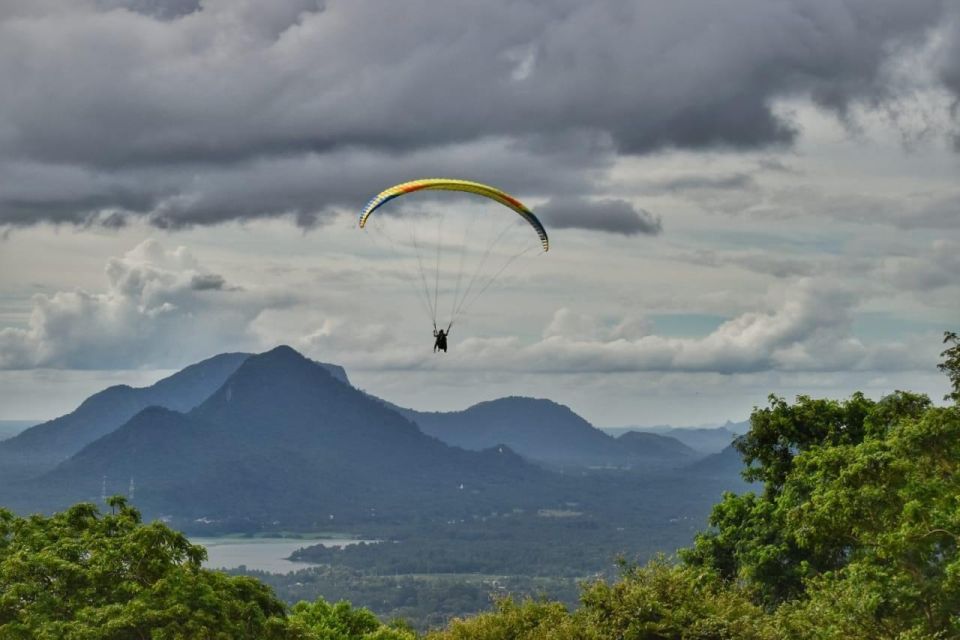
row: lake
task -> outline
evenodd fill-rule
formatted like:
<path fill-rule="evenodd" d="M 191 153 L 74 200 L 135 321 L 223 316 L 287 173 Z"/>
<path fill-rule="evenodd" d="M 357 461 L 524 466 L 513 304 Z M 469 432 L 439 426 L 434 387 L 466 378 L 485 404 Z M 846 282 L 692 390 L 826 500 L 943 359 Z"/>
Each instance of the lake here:
<path fill-rule="evenodd" d="M 232 569 L 245 565 L 247 569 L 283 574 L 316 565 L 308 562 L 294 562 L 287 559 L 290 554 L 301 548 L 321 544 L 325 546 L 341 547 L 362 542 L 374 542 L 347 538 L 276 538 L 201 537 L 190 539 L 192 543 L 204 546 L 208 553 L 208 559 L 204 566 L 214 569 Z"/>

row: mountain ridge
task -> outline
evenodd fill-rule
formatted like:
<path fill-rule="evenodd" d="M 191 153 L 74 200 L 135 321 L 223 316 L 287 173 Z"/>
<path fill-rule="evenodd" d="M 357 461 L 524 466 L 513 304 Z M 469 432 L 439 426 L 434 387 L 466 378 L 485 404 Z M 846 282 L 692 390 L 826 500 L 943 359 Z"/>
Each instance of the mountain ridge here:
<path fill-rule="evenodd" d="M 555 467 L 573 466 L 590 467 L 600 466 L 641 467 L 653 465 L 671 465 L 685 461 L 689 453 L 679 441 L 670 447 L 668 436 L 662 443 L 652 443 L 648 449 L 638 442 L 627 446 L 594 426 L 567 406 L 549 399 L 514 396 L 508 396 L 475 404 L 463 410 L 448 412 L 426 412 L 403 408 L 397 409 L 417 424 L 425 432 L 455 446 L 476 450 L 504 443 L 524 457 Z"/>
<path fill-rule="evenodd" d="M 117 429 L 90 444 L 32 484 L 33 495 L 63 494 L 58 500 L 67 502 L 100 491 L 101 478 L 137 478 L 138 503 L 152 513 L 171 513 L 182 518 L 232 518 L 277 519 L 315 527 L 317 514 L 336 515 L 338 521 L 359 521 L 377 516 L 397 518 L 416 508 L 435 517 L 448 512 L 464 514 L 486 509 L 529 508 L 552 503 L 554 485 L 562 482 L 503 447 L 474 452 L 452 447 L 420 431 L 414 423 L 334 376 L 322 366 L 285 346 L 247 358 L 227 380 L 200 405 L 185 413 L 159 407 L 147 407 Z"/>
<path fill-rule="evenodd" d="M 33 426 L 8 439 L 0 441 L 0 465 L 7 480 L 41 474 L 78 452 L 85 446 L 118 428 L 148 406 L 160 406 L 179 411 L 189 411 L 207 399 L 252 354 L 240 352 L 230 352 L 216 355 L 188 366 L 146 387 L 133 387 L 124 384 L 108 387 L 88 397 L 74 410 L 64 415 Z M 338 365 L 319 363 L 334 377 L 349 385 L 349 380 L 344 369 Z"/>

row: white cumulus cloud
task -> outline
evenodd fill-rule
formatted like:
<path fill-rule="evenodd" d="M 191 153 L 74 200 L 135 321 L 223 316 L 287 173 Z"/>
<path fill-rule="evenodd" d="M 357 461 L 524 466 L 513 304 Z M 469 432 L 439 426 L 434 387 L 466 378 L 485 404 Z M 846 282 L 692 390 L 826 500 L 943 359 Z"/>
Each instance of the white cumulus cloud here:
<path fill-rule="evenodd" d="M 228 283 L 223 276 L 209 271 L 184 247 L 168 249 L 155 240 L 146 240 L 122 256 L 109 259 L 105 271 L 107 286 L 104 292 L 77 290 L 35 295 L 28 328 L 0 328 L 0 369 L 18 369 L 38 367 L 96 369 L 178 366 L 224 350 L 258 346 L 249 326 L 264 309 L 289 302 L 289 298 L 281 294 L 250 291 Z"/>

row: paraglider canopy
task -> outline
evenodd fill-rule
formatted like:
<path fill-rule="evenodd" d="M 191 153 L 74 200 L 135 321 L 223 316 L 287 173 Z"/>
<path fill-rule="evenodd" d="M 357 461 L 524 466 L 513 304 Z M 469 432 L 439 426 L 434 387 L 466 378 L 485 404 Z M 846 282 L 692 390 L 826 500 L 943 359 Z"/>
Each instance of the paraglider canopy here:
<path fill-rule="evenodd" d="M 521 202 L 508 194 L 494 187 L 480 183 L 466 180 L 443 178 L 426 178 L 412 181 L 396 185 L 383 191 L 369 201 L 360 214 L 359 227 L 364 227 L 368 218 L 374 211 L 387 202 L 402 195 L 423 190 L 439 190 L 458 191 L 472 193 L 492 199 L 515 211 L 525 219 L 535 230 L 540 238 L 544 251 L 549 251 L 549 240 L 545 229 L 533 212 Z"/>

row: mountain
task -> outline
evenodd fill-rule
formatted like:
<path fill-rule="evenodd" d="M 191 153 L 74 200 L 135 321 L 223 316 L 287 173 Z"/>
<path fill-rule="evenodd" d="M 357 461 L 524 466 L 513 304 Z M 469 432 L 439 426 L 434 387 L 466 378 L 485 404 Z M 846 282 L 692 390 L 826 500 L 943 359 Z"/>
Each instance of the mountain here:
<path fill-rule="evenodd" d="M 749 421 L 734 423 L 728 421 L 725 425 L 717 427 L 673 427 L 668 425 L 648 427 L 624 427 L 603 429 L 606 433 L 620 437 L 627 433 L 650 433 L 673 438 L 693 449 L 701 455 L 706 455 L 718 453 L 730 445 L 735 438 L 749 430 Z"/>
<path fill-rule="evenodd" d="M 743 460 L 740 454 L 731 444 L 722 450 L 696 461 L 687 467 L 686 471 L 692 475 L 705 478 L 713 478 L 722 479 L 728 482 L 733 479 L 739 478 L 739 486 L 734 486 L 729 489 L 737 492 L 744 490 L 751 485 L 740 478 L 740 473 L 744 468 Z"/>
<path fill-rule="evenodd" d="M 32 427 L 14 437 L 0 443 L 0 466 L 5 472 L 5 478 L 40 474 L 81 450 L 84 446 L 113 431 L 144 409 L 151 406 L 163 407 L 177 411 L 189 411 L 208 398 L 251 355 L 246 353 L 225 353 L 196 363 L 148 387 L 138 388 L 122 385 L 110 387 L 88 398 L 74 411 L 66 415 Z M 333 376 L 344 383 L 350 384 L 343 367 L 322 363 L 323 367 Z"/>
<path fill-rule="evenodd" d="M 623 443 L 596 428 L 569 408 L 549 400 L 523 397 L 508 397 L 476 404 L 462 411 L 450 412 L 421 412 L 408 409 L 398 409 L 417 424 L 421 430 L 451 445 L 478 451 L 502 442 L 522 456 L 553 466 L 624 466 L 644 468 L 663 464 L 668 465 L 685 460 L 689 454 L 678 441 L 673 447 L 667 441 L 649 442 L 649 447 L 638 441 Z"/>
<path fill-rule="evenodd" d="M 176 410 L 189 410 L 204 400 L 226 380 L 250 354 L 229 353 L 215 356 L 190 366 L 148 387 L 136 388 L 125 385 L 112 386 L 88 398 L 74 411 L 66 415 L 35 426 L 6 441 L 0 442 L 0 466 L 8 468 L 13 465 L 38 471 L 46 470 L 80 450 L 85 445 L 114 430 L 146 407 L 153 405 L 166 407 Z"/>
<path fill-rule="evenodd" d="M 669 436 L 678 440 L 684 444 L 701 453 L 706 454 L 718 453 L 729 447 L 732 442 L 738 435 L 724 427 L 714 428 L 674 428 L 659 434 Z"/>
<path fill-rule="evenodd" d="M 616 440 L 624 450 L 636 452 L 642 455 L 654 456 L 669 459 L 679 459 L 686 458 L 691 460 L 701 456 L 697 451 L 673 437 L 652 433 L 630 431 L 619 436 Z"/>
<path fill-rule="evenodd" d="M 337 523 L 405 518 L 415 511 L 418 518 L 484 512 L 491 510 L 551 506 L 563 499 L 562 480 L 530 464 L 502 445 L 479 453 L 453 448 L 421 432 L 412 422 L 347 383 L 328 368 L 306 358 L 287 346 L 248 358 L 202 403 L 187 413 L 154 406 L 141 411 L 119 428 L 90 444 L 49 473 L 23 487 L 27 497 L 61 503 L 98 496 L 105 477 L 110 493 L 126 489 L 131 477 L 135 481 L 137 504 L 152 514 L 171 514 L 181 519 L 268 521 L 305 527 L 327 526 L 330 515 Z"/>

